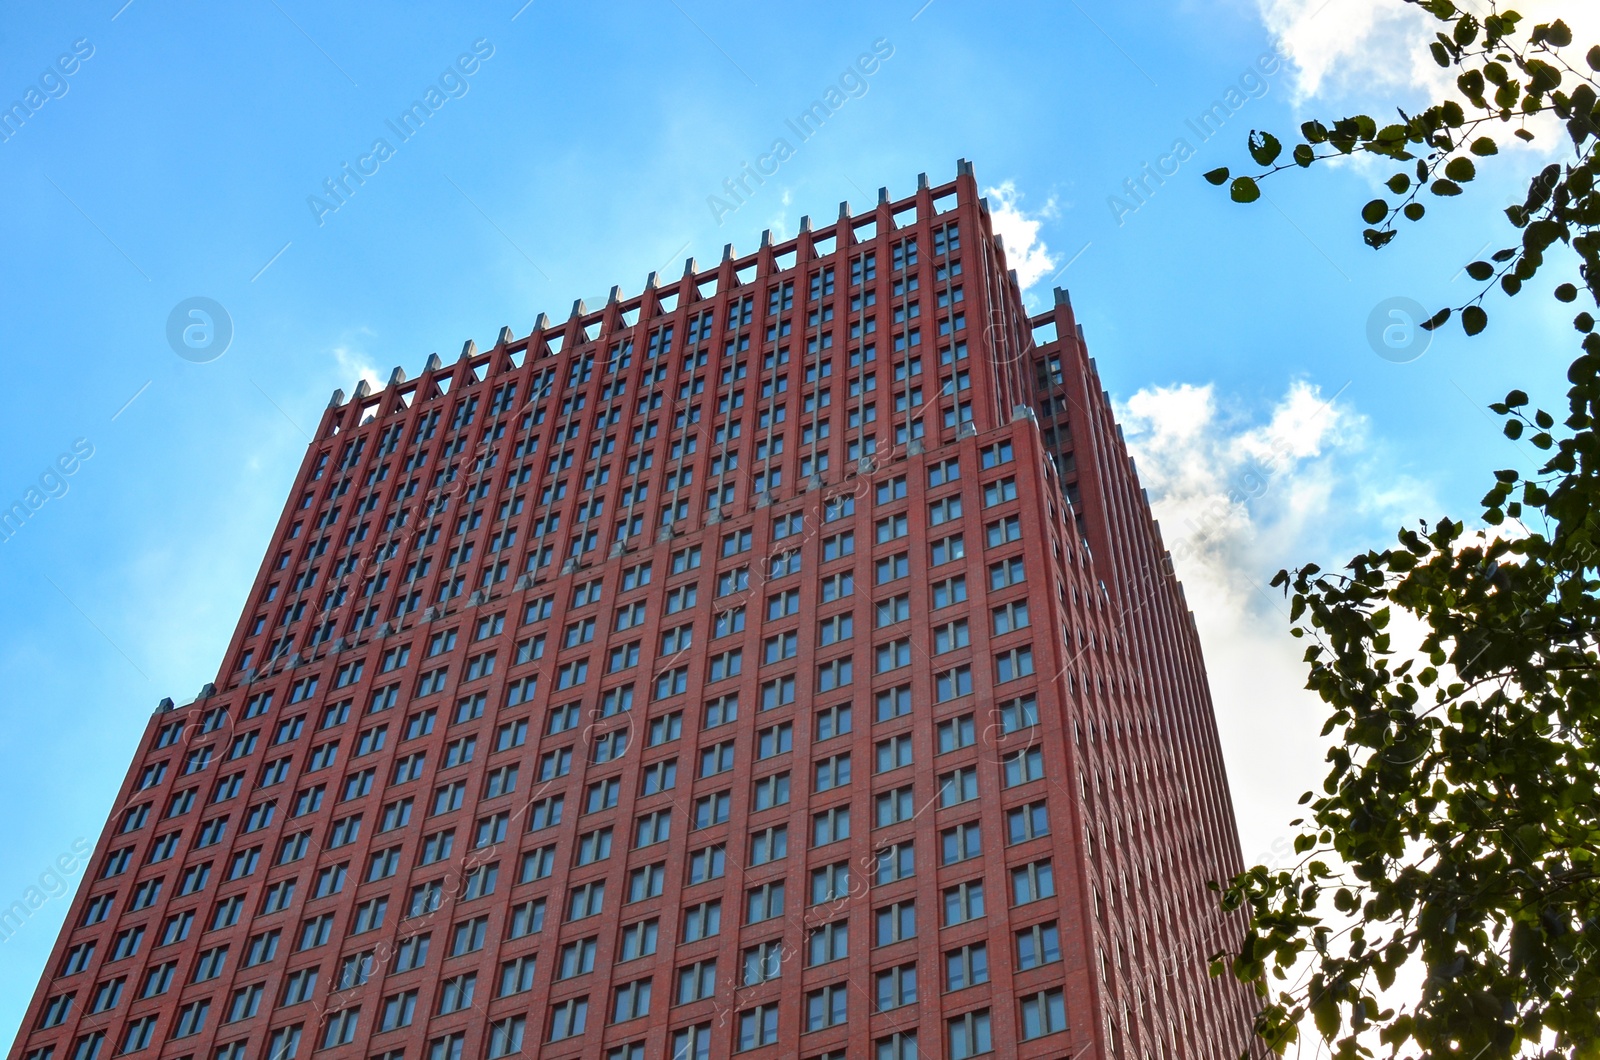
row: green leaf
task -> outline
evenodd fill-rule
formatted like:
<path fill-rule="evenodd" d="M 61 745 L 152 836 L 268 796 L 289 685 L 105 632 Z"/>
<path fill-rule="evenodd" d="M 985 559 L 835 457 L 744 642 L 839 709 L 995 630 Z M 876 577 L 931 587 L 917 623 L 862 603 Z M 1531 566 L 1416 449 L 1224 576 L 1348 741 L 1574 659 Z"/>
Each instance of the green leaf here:
<path fill-rule="evenodd" d="M 1461 194 L 1462 189 L 1456 184 L 1447 180 L 1440 179 L 1434 181 L 1429 190 L 1436 196 L 1447 197 Z"/>
<path fill-rule="evenodd" d="M 1590 48 L 1586 55 L 1586 61 L 1590 68 L 1594 70 L 1600 71 L 1600 45 L 1595 45 Z"/>
<path fill-rule="evenodd" d="M 1374 199 L 1365 205 L 1361 212 L 1362 219 L 1369 224 L 1377 224 L 1384 220 L 1388 213 L 1388 205 L 1384 199 Z"/>
<path fill-rule="evenodd" d="M 1482 332 L 1487 325 L 1487 313 L 1480 306 L 1472 305 L 1462 310 L 1462 323 L 1467 336 L 1473 336 Z"/>
<path fill-rule="evenodd" d="M 1309 167 L 1314 161 L 1316 156 L 1312 147 L 1307 144 L 1299 144 L 1292 150 L 1292 157 L 1296 164 L 1303 168 Z"/>
<path fill-rule="evenodd" d="M 1218 187 L 1228 180 L 1229 175 L 1229 171 L 1228 167 L 1220 167 L 1207 172 L 1203 175 L 1205 180 Z"/>
<path fill-rule="evenodd" d="M 1435 330 L 1447 322 L 1452 313 L 1451 309 L 1447 307 L 1438 311 L 1434 316 L 1423 322 L 1420 326 L 1423 330 L 1431 331 Z"/>
<path fill-rule="evenodd" d="M 1504 400 L 1504 404 L 1509 408 L 1518 408 L 1527 404 L 1530 399 L 1527 393 L 1519 389 L 1514 389 L 1508 392 Z"/>
<path fill-rule="evenodd" d="M 1391 177 L 1385 184 L 1393 194 L 1403 194 L 1410 188 L 1411 184 L 1409 177 L 1403 173 L 1398 173 Z"/>
<path fill-rule="evenodd" d="M 1471 159 L 1463 156 L 1459 156 L 1450 160 L 1447 164 L 1444 171 L 1447 178 L 1458 183 L 1470 182 L 1476 175 L 1475 166 Z"/>
<path fill-rule="evenodd" d="M 1302 136 L 1311 144 L 1318 144 L 1328 141 L 1328 129 L 1319 121 L 1312 120 L 1303 123 L 1301 127 Z M 1596 48 L 1596 53 L 1600 55 L 1600 48 Z"/>
<path fill-rule="evenodd" d="M 1494 268 L 1490 263 L 1482 261 L 1474 261 L 1465 267 L 1469 276 L 1476 281 L 1486 281 L 1494 274 Z"/>
<path fill-rule="evenodd" d="M 1234 179 L 1230 187 L 1230 195 L 1233 201 L 1240 203 L 1248 203 L 1253 202 L 1260 198 L 1260 191 L 1256 181 L 1248 176 Z"/>
<path fill-rule="evenodd" d="M 1578 314 L 1574 321 L 1574 325 L 1575 329 L 1583 333 L 1592 333 L 1595 327 L 1596 321 L 1593 315 L 1586 311 Z"/>
<path fill-rule="evenodd" d="M 1565 47 L 1570 45 L 1573 39 L 1571 30 L 1562 20 L 1558 19 L 1546 27 L 1543 27 L 1543 39 L 1558 47 Z M 1535 39 L 1539 35 L 1536 30 Z"/>
<path fill-rule="evenodd" d="M 1492 138 L 1485 136 L 1472 140 L 1469 149 L 1472 153 L 1479 156 L 1490 156 L 1498 153 L 1498 146 Z"/>
<path fill-rule="evenodd" d="M 1414 222 L 1420 220 L 1425 214 L 1425 208 L 1423 204 L 1416 202 L 1406 204 L 1402 211 L 1405 217 L 1409 220 Z"/>
<path fill-rule="evenodd" d="M 1264 166 L 1271 166 L 1281 152 L 1281 142 L 1269 132 L 1252 130 L 1249 137 L 1248 144 L 1250 154 L 1257 164 Z"/>
<path fill-rule="evenodd" d="M 1556 288 L 1554 294 L 1557 299 L 1562 302 L 1567 303 L 1573 302 L 1577 296 L 1577 290 L 1574 284 L 1568 283 L 1563 283 Z"/>

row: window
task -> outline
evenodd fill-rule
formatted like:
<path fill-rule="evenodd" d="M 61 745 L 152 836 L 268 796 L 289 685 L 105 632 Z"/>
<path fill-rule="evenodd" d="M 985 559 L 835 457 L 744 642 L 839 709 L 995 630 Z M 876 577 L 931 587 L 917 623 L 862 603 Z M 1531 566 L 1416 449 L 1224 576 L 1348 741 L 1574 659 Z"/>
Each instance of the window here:
<path fill-rule="evenodd" d="M 549 1041 L 554 1042 L 581 1035 L 585 1031 L 588 1003 L 587 996 L 568 1000 L 553 1006 L 551 1015 Z"/>
<path fill-rule="evenodd" d="M 792 750 L 793 723 L 786 722 L 761 730 L 757 737 L 757 759 L 766 759 Z"/>
<path fill-rule="evenodd" d="M 818 1030 L 847 1022 L 848 983 L 832 984 L 810 992 L 806 996 L 806 1031 Z"/>
<path fill-rule="evenodd" d="M 299 970 L 287 976 L 283 993 L 283 1006 L 290 1006 L 306 1002 L 315 994 L 318 976 L 318 969 L 314 967 Z"/>
<path fill-rule="evenodd" d="M 972 693 L 973 689 L 970 666 L 963 665 L 935 674 L 935 683 L 936 701 L 943 703 Z"/>
<path fill-rule="evenodd" d="M 178 1010 L 178 1019 L 172 1029 L 172 1037 L 177 1038 L 187 1038 L 204 1030 L 206 1025 L 206 1016 L 211 1012 L 211 1001 L 192 1001 Z M 155 1016 L 146 1017 L 149 1022 L 150 1031 L 155 1029 Z M 147 1033 L 143 1044 L 134 1047 L 141 1048 L 150 1041 Z M 129 1039 L 133 1038 L 134 1032 L 130 1029 Z"/>
<path fill-rule="evenodd" d="M 701 754 L 700 777 L 707 777 L 733 769 L 735 751 L 735 743 L 730 740 L 702 749 Z"/>
<path fill-rule="evenodd" d="M 396 948 L 395 971 L 402 972 L 425 966 L 431 936 L 424 934 L 412 936 L 400 941 Z"/>
<path fill-rule="evenodd" d="M 787 826 L 779 825 L 750 835 L 750 866 L 757 866 L 787 857 Z"/>
<path fill-rule="evenodd" d="M 661 716 L 651 719 L 648 731 L 647 746 L 654 747 L 682 738 L 682 711 Z"/>
<path fill-rule="evenodd" d="M 937 727 L 936 734 L 939 754 L 943 754 L 971 745 L 975 742 L 975 725 L 973 715 L 968 714 L 942 721 Z"/>
<path fill-rule="evenodd" d="M 990 565 L 989 569 L 990 579 L 990 589 L 997 590 L 1015 584 L 1023 584 L 1026 580 L 1026 574 L 1023 560 L 1018 557 L 1000 561 Z"/>
<path fill-rule="evenodd" d="M 1031 647 L 1022 647 L 995 656 L 995 674 L 997 683 L 1015 680 L 1035 673 Z"/>
<path fill-rule="evenodd" d="M 785 886 L 781 881 L 764 885 L 747 892 L 747 924 L 754 924 L 782 916 L 784 911 L 785 893 Z"/>
<path fill-rule="evenodd" d="M 981 825 L 975 821 L 948 828 L 941 832 L 941 864 L 949 865 L 981 856 Z"/>
<path fill-rule="evenodd" d="M 1021 1003 L 1022 1025 L 1022 1037 L 1029 1040 L 1066 1030 L 1067 1026 L 1063 990 L 1056 988 L 1025 997 Z"/>
<path fill-rule="evenodd" d="M 907 964 L 877 972 L 875 977 L 877 1010 L 881 1012 L 916 1003 L 917 997 L 917 976 L 915 964 Z"/>
<path fill-rule="evenodd" d="M 875 747 L 876 771 L 879 773 L 910 765 L 913 758 L 912 744 L 910 735 L 898 735 L 878 742 Z"/>
<path fill-rule="evenodd" d="M 816 740 L 821 741 L 851 732 L 851 709 L 849 705 L 841 705 L 825 709 L 816 715 Z"/>
<path fill-rule="evenodd" d="M 849 862 L 840 862 L 813 870 L 812 877 L 811 900 L 812 904 L 819 904 L 844 898 L 849 896 Z"/>
<path fill-rule="evenodd" d="M 1061 954 L 1058 922 L 1050 921 L 1018 931 L 1015 935 L 1019 970 L 1026 970 L 1062 960 Z"/>
<path fill-rule="evenodd" d="M 816 763 L 814 769 L 813 791 L 820 793 L 850 782 L 851 755 L 847 752 L 831 756 Z"/>
<path fill-rule="evenodd" d="M 1052 864 L 1048 859 L 1031 863 L 1012 869 L 1013 893 L 1014 904 L 1021 905 L 1055 895 Z"/>
<path fill-rule="evenodd" d="M 735 1046 L 738 1051 L 743 1051 L 774 1043 L 778 1041 L 778 1006 L 774 1004 L 766 1004 L 738 1013 L 738 1035 Z"/>
<path fill-rule="evenodd" d="M 957 769 L 940 776 L 939 781 L 940 803 L 941 807 L 950 807 L 978 798 L 977 772 L 975 768 L 967 767 Z"/>
<path fill-rule="evenodd" d="M 952 991 L 989 982 L 989 973 L 986 943 L 976 943 L 945 953 L 946 989 Z"/>
<path fill-rule="evenodd" d="M 881 946 L 916 937 L 915 914 L 914 903 L 909 901 L 894 903 L 875 912 L 876 945 Z"/>
<path fill-rule="evenodd" d="M 957 495 L 930 502 L 928 509 L 928 526 L 938 526 L 958 519 L 962 516 L 961 497 Z"/>
<path fill-rule="evenodd" d="M 875 855 L 875 882 L 879 885 L 911 877 L 915 874 L 914 857 L 914 846 L 912 841 L 908 840 L 878 850 Z"/>
<path fill-rule="evenodd" d="M 948 1054 L 949 1060 L 962 1060 L 992 1051 L 990 1012 L 987 1008 L 947 1020 Z"/>
<path fill-rule="evenodd" d="M 729 819 L 730 792 L 724 791 L 703 796 L 696 800 L 694 828 L 701 829 L 724 823 Z"/>
<path fill-rule="evenodd" d="M 763 777 L 755 781 L 753 787 L 753 804 L 756 811 L 764 810 L 788 803 L 790 798 L 790 775 L 787 771 Z"/>
<path fill-rule="evenodd" d="M 912 708 L 911 690 L 909 686 L 897 686 L 897 687 L 881 691 L 877 695 L 876 701 L 877 707 L 876 720 L 881 722 L 909 714 Z"/>
<path fill-rule="evenodd" d="M 646 1015 L 650 1012 L 651 989 L 651 980 L 646 979 L 623 984 L 617 987 L 614 994 L 612 1022 L 623 1022 Z"/>
<path fill-rule="evenodd" d="M 541 898 L 527 901 L 513 907 L 511 911 L 510 925 L 508 933 L 508 939 L 514 939 L 542 931 L 546 907 L 546 900 Z"/>
<path fill-rule="evenodd" d="M 913 819 L 916 811 L 912 785 L 908 785 L 878 794 L 875 801 L 875 825 L 879 827 Z"/>
<path fill-rule="evenodd" d="M 743 958 L 743 974 L 742 985 L 751 986 L 780 977 L 784 954 L 783 943 L 779 940 L 773 940 L 744 950 Z"/>
<path fill-rule="evenodd" d="M 1027 602 L 1025 600 L 1006 604 L 992 610 L 993 627 L 994 633 L 998 636 L 1028 627 L 1030 623 Z"/>
<path fill-rule="evenodd" d="M 849 685 L 853 682 L 853 664 L 851 659 L 847 657 L 818 665 L 817 686 L 818 691 L 826 692 Z M 789 686 L 791 702 L 793 685 L 792 679 Z"/>
<path fill-rule="evenodd" d="M 357 906 L 350 934 L 355 935 L 378 929 L 382 926 L 387 906 L 387 898 L 375 898 Z"/>
<path fill-rule="evenodd" d="M 665 869 L 664 863 L 657 863 L 636 868 L 630 873 L 629 880 L 628 903 L 637 902 L 660 896 L 664 891 Z"/>
<path fill-rule="evenodd" d="M 944 925 L 948 927 L 985 916 L 982 881 L 970 881 L 946 889 L 943 894 L 945 918 Z"/>
<path fill-rule="evenodd" d="M 568 922 L 584 919 L 598 914 L 603 910 L 605 881 L 594 881 L 573 888 L 569 899 L 567 917 Z"/>
<path fill-rule="evenodd" d="M 656 951 L 656 938 L 659 933 L 660 921 L 653 918 L 628 925 L 622 929 L 622 943 L 617 960 L 629 961 L 648 956 Z"/>
<path fill-rule="evenodd" d="M 956 534 L 932 542 L 930 548 L 931 565 L 936 566 L 962 559 L 965 555 L 964 542 L 964 535 Z"/>
<path fill-rule="evenodd" d="M 812 819 L 812 846 L 821 846 L 846 839 L 850 836 L 849 806 L 838 806 L 814 815 Z"/>
<path fill-rule="evenodd" d="M 1015 699 L 1003 705 L 1000 712 L 1003 731 L 1007 734 L 1037 725 L 1039 721 L 1036 698 L 1031 695 Z"/>
<path fill-rule="evenodd" d="M 932 593 L 932 603 L 935 610 L 967 601 L 966 581 L 963 575 L 933 584 Z"/>
<path fill-rule="evenodd" d="M 720 900 L 702 903 L 685 910 L 681 942 L 691 942 L 720 934 Z"/>
<path fill-rule="evenodd" d="M 1044 774 L 1041 749 L 1036 746 L 1025 748 L 1004 757 L 1004 773 L 1006 786 L 1010 787 L 1041 779 Z"/>
<path fill-rule="evenodd" d="M 488 920 L 488 916 L 481 916 L 456 925 L 453 933 L 450 956 L 458 956 L 481 949 L 485 943 Z"/>
<path fill-rule="evenodd" d="M 1050 829 L 1046 803 L 1038 802 L 1024 805 L 1008 812 L 1007 817 L 1008 843 L 1015 844 L 1049 834 Z"/>
<path fill-rule="evenodd" d="M 897 555 L 884 558 L 877 561 L 876 568 L 876 582 L 881 585 L 909 576 L 909 556 L 905 552 Z"/>

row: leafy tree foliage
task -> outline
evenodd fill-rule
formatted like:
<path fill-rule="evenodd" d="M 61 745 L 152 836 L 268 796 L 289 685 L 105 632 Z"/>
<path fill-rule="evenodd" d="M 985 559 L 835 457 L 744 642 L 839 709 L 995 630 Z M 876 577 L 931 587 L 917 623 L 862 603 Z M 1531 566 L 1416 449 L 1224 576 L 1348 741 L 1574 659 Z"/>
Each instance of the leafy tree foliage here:
<path fill-rule="evenodd" d="M 1521 1056 L 1600 1058 L 1600 433 L 1600 340 L 1590 311 L 1575 318 L 1581 350 L 1569 367 L 1566 417 L 1532 409 L 1520 390 L 1493 406 L 1510 438 L 1524 438 L 1547 455 L 1534 477 L 1498 470 L 1482 504 L 1486 533 L 1449 518 L 1400 532 L 1396 546 L 1359 555 L 1338 573 L 1308 566 L 1274 579 L 1291 600 L 1292 634 L 1307 641 L 1308 685 L 1328 704 L 1329 770 L 1320 792 L 1305 794 L 1293 869 L 1252 868 L 1223 888 L 1224 907 L 1248 910 L 1251 926 L 1237 951 L 1217 955 L 1212 971 L 1253 983 L 1262 1001 L 1256 1033 L 1280 1055 L 1296 1042 L 1308 1017 L 1339 1058 L 1376 1055 L 1483 1060 Z M 1600 276 L 1600 190 L 1595 187 L 1599 46 L 1575 58 L 1569 27 L 1559 20 L 1525 29 L 1518 13 L 1493 9 L 1481 18 L 1445 0 L 1409 0 L 1444 25 L 1429 47 L 1440 66 L 1456 70 L 1460 96 L 1381 127 L 1368 114 L 1305 124 L 1286 161 L 1278 137 L 1252 131 L 1247 150 L 1262 172 L 1232 178 L 1225 168 L 1206 175 L 1242 203 L 1259 198 L 1261 180 L 1332 157 L 1366 151 L 1397 163 L 1386 196 L 1363 205 L 1364 241 L 1379 250 L 1396 238 L 1397 223 L 1426 217 L 1425 197 L 1457 197 L 1508 134 L 1526 139 L 1563 125 L 1573 157 L 1532 174 L 1525 202 L 1504 211 L 1521 238 L 1467 270 L 1484 287 L 1466 304 L 1439 310 L 1426 325 L 1435 329 L 1457 313 L 1468 335 L 1483 331 L 1493 289 L 1515 296 L 1546 266 L 1572 268 L 1558 241 L 1577 254 L 1577 274 L 1553 287 L 1558 301 L 1595 300 Z M 1421 980 L 1420 988 L 1390 1008 L 1391 986 Z M 1419 632 L 1397 644 L 1397 627 Z"/>

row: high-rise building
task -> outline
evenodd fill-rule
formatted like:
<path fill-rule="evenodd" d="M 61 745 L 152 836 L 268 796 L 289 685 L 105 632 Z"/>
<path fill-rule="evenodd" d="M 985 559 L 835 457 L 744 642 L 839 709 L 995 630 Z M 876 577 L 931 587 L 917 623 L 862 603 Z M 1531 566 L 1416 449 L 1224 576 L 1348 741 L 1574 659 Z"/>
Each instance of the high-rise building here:
<path fill-rule="evenodd" d="M 321 419 L 216 680 L 186 707 L 164 701 L 147 728 L 11 1055 L 14 1060 L 525 1057 L 635 1059 L 1025 1057 L 1232 1060 L 1248 1042 L 1250 996 L 1206 974 L 1207 958 L 1239 935 L 1205 885 L 1240 868 L 1238 844 L 1196 631 L 1063 291 L 1047 313 L 1030 319 L 968 164 L 951 181 L 829 224 L 659 283 L 498 342 L 333 400 Z"/>

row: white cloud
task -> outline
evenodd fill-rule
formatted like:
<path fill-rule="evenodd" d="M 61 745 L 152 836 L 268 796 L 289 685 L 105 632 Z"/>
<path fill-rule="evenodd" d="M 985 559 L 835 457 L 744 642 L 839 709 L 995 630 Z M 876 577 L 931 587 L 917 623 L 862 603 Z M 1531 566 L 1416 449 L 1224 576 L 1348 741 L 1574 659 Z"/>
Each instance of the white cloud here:
<path fill-rule="evenodd" d="M 372 362 L 369 354 L 359 346 L 359 341 L 347 341 L 336 344 L 331 351 L 341 381 L 340 388 L 348 386 L 347 393 L 353 392 L 354 385 L 364 379 L 374 392 L 386 385 L 387 375 L 381 375 L 378 369 Z M 366 336 L 372 333 L 362 328 L 359 335 Z"/>
<path fill-rule="evenodd" d="M 1019 284 L 1024 291 L 1056 268 L 1056 261 L 1050 254 L 1040 234 L 1043 221 L 1055 217 L 1057 204 L 1054 197 L 1049 198 L 1042 209 L 1030 216 L 1019 206 L 1022 197 L 1012 181 L 1008 180 L 996 186 L 986 188 L 984 194 L 992 199 L 990 214 L 994 232 L 1003 239 L 1008 266 L 1017 271 Z"/>
<path fill-rule="evenodd" d="M 1300 101 L 1316 98 L 1373 102 L 1390 98 L 1397 89 L 1435 100 L 1455 93 L 1453 73 L 1437 66 L 1428 51 L 1428 44 L 1446 25 L 1417 7 L 1394 0 L 1256 0 L 1263 22 L 1298 70 L 1297 96 Z M 1561 17 L 1572 28 L 1579 55 L 1591 43 L 1600 43 L 1600 5 L 1557 0 L 1525 0 L 1514 6 L 1523 16 L 1523 29 Z M 1483 0 L 1463 0 L 1457 5 L 1482 17 L 1489 10 Z"/>
<path fill-rule="evenodd" d="M 1335 569 L 1354 553 L 1385 540 L 1407 519 L 1434 513 L 1428 489 L 1382 462 L 1367 435 L 1365 419 L 1348 405 L 1302 381 L 1293 383 L 1264 417 L 1250 417 L 1225 408 L 1212 386 L 1181 385 L 1141 389 L 1117 413 L 1199 627 L 1247 864 L 1283 861 L 1299 796 L 1324 774 L 1323 704 L 1305 688 L 1304 643 L 1291 638 L 1283 594 L 1268 585 L 1275 571 L 1312 561 Z"/>

